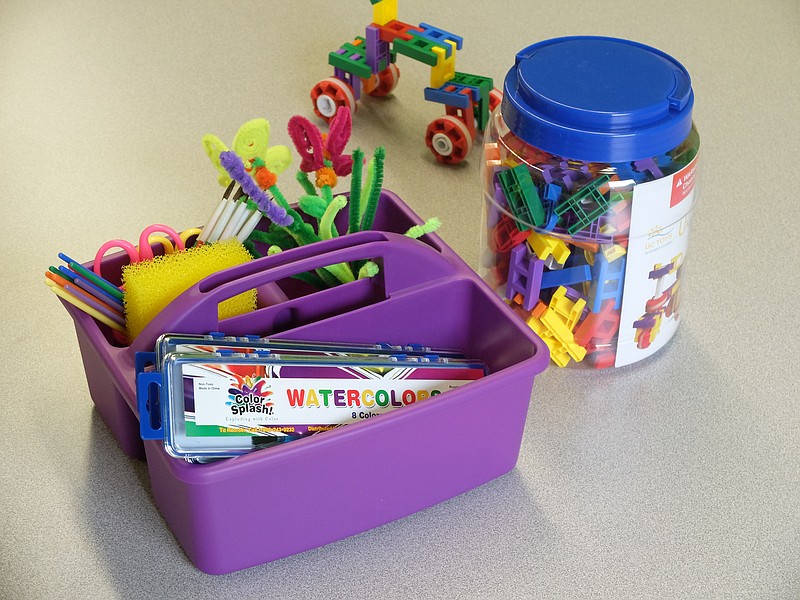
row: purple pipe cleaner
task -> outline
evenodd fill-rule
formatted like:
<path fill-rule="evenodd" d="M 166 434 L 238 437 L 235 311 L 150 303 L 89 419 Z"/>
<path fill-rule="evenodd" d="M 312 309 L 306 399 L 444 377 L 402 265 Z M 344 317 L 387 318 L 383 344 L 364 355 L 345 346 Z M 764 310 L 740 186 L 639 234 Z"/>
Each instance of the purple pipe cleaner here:
<path fill-rule="evenodd" d="M 257 205 L 260 211 L 277 225 L 288 226 L 293 223 L 293 218 L 289 216 L 284 208 L 278 205 L 261 189 L 247 172 L 240 157 L 233 151 L 220 152 L 220 163 L 231 178 L 241 185 L 242 189 Z"/>

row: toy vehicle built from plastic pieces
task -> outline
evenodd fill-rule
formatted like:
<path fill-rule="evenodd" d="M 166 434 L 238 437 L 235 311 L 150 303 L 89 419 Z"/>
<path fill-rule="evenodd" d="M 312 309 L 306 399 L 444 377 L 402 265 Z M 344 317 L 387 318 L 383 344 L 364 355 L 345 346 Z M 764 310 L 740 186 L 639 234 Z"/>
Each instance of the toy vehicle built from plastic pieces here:
<path fill-rule="evenodd" d="M 391 93 L 399 81 L 400 71 L 395 63 L 398 53 L 431 66 L 430 86 L 424 89 L 425 100 L 444 104 L 446 113 L 429 124 L 425 138 L 428 147 L 440 163 L 457 164 L 464 160 L 471 150 L 477 134 L 485 128 L 491 112 L 502 100 L 502 93 L 494 88 L 492 78 L 454 71 L 456 54 L 462 47 L 463 38 L 425 23 L 414 26 L 397 20 L 397 0 L 369 0 L 373 6 L 373 22 L 367 26 L 364 38 L 359 36 L 329 54 L 329 64 L 334 67 L 334 75 L 317 83 L 311 90 L 314 111 L 320 118 L 330 121 L 339 107 L 345 106 L 354 114 L 357 109 L 357 103 L 362 93 L 380 98 Z"/>
<path fill-rule="evenodd" d="M 635 341 L 639 349 L 647 349 L 656 338 L 661 326 L 662 318 L 677 317 L 680 297 L 679 290 L 680 277 L 681 255 L 677 255 L 668 265 L 656 264 L 649 274 L 649 278 L 657 281 L 655 296 L 646 302 L 645 312 L 633 325 L 636 330 Z M 665 276 L 675 273 L 675 282 L 663 292 L 661 290 Z"/>

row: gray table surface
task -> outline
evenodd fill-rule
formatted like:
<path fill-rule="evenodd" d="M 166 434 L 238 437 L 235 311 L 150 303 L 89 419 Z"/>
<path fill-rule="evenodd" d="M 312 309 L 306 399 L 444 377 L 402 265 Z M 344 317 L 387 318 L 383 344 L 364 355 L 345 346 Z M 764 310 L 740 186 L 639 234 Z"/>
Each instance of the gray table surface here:
<path fill-rule="evenodd" d="M 0 175 L 3 369 L 0 387 L 0 598 L 247 598 L 251 597 L 456 598 L 800 598 L 800 426 L 798 356 L 797 160 L 800 131 L 800 5 L 794 0 L 647 3 L 615 2 L 532 3 L 527 1 L 439 3 L 401 0 L 400 18 L 410 23 L 429 22 L 465 36 L 457 67 L 501 80 L 519 49 L 540 39 L 576 33 L 629 37 L 672 53 L 691 71 L 696 95 L 695 119 L 702 137 L 702 192 L 695 212 L 685 286 L 683 326 L 659 355 L 634 366 L 601 372 L 549 369 L 536 379 L 518 465 L 510 474 L 423 512 L 325 547 L 227 576 L 205 576 L 189 562 L 152 503 L 146 464 L 124 457 L 91 404 L 71 321 L 41 278 L 60 250 L 86 260 L 109 238 L 135 239 L 150 222 L 168 223 L 179 229 L 205 221 L 218 193 L 214 172 L 200 146 L 201 135 L 211 131 L 229 141 L 242 121 L 264 115 L 273 123 L 273 143 L 289 144 L 284 125 L 292 114 L 311 116 L 308 89 L 328 73 L 327 53 L 362 31 L 371 18 L 370 2 L 131 2 L 6 0 L 0 4 Z M 454 169 L 435 164 L 421 138 L 440 108 L 421 99 L 429 68 L 401 57 L 401 84 L 391 99 L 364 103 L 354 120 L 353 143 L 368 149 L 387 144 L 386 184 L 423 216 L 441 216 L 443 238 L 473 266 L 477 262 L 480 215 L 479 154 Z"/>

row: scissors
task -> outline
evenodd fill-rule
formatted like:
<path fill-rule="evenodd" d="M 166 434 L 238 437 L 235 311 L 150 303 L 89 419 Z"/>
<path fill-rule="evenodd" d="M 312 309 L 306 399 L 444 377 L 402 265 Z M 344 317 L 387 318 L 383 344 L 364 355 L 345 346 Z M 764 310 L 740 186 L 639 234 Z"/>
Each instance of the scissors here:
<path fill-rule="evenodd" d="M 110 249 L 119 248 L 126 252 L 132 264 L 145 260 L 150 260 L 154 258 L 151 243 L 161 243 L 166 254 L 173 253 L 175 249 L 184 250 L 186 246 L 186 242 L 189 238 L 200 234 L 201 230 L 197 228 L 188 229 L 180 233 L 167 226 L 159 224 L 153 224 L 144 229 L 140 235 L 138 247 L 127 241 L 118 239 L 110 240 L 100 247 L 94 259 L 93 268 L 94 273 L 102 277 L 101 271 L 102 259 Z M 166 234 L 167 237 L 157 234 Z"/>

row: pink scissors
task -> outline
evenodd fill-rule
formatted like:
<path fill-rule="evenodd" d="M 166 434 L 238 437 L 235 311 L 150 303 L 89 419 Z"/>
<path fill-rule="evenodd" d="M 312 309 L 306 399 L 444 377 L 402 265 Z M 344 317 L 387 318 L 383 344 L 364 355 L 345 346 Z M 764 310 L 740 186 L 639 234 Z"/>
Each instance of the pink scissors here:
<path fill-rule="evenodd" d="M 159 224 L 154 224 L 144 229 L 140 236 L 138 247 L 133 246 L 130 242 L 118 239 L 110 240 L 100 247 L 94 259 L 93 270 L 98 276 L 102 276 L 101 267 L 103 257 L 111 248 L 119 248 L 125 251 L 132 263 L 153 259 L 154 255 L 150 243 L 150 239 L 153 234 L 165 234 L 172 239 L 172 244 L 166 237 L 158 236 L 152 241 L 158 241 L 163 244 L 166 252 L 171 252 L 176 248 L 184 251 L 186 239 L 200 231 L 196 229 L 189 229 L 180 234 L 170 227 Z"/>

